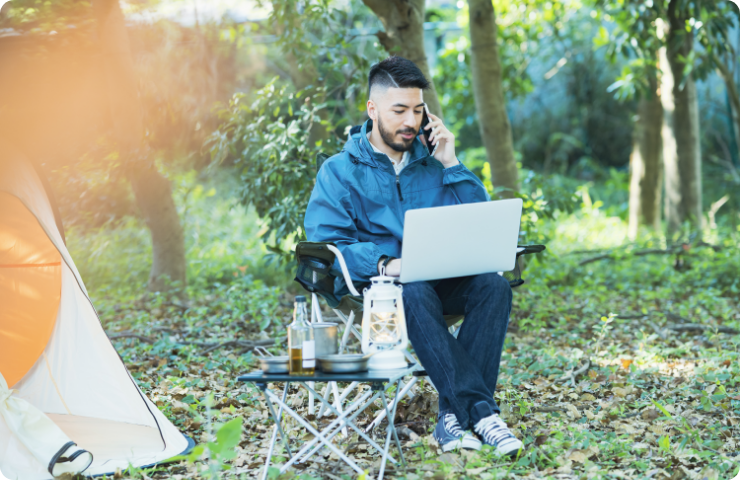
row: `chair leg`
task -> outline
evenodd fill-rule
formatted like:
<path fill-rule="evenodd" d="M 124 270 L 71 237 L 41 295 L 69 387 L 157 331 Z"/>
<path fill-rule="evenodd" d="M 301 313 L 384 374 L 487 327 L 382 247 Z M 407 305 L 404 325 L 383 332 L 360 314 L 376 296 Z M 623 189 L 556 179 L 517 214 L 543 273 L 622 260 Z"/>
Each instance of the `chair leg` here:
<path fill-rule="evenodd" d="M 347 317 L 340 311 L 335 309 L 334 311 L 337 315 L 345 324 L 345 328 L 339 348 L 339 353 L 342 354 L 346 350 L 350 332 L 361 342 L 362 338 L 361 334 L 359 333 L 354 325 L 354 321 L 355 317 L 354 311 L 350 311 L 349 317 Z"/>
<path fill-rule="evenodd" d="M 316 293 L 312 293 L 312 314 L 311 323 L 323 322 L 323 317 L 320 309 L 320 305 L 318 297 Z"/>

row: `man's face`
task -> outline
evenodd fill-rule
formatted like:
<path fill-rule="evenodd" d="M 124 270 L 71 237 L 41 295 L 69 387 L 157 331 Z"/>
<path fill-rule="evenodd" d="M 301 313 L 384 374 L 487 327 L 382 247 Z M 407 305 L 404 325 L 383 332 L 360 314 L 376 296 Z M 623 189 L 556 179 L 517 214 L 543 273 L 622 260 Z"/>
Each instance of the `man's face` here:
<path fill-rule="evenodd" d="M 422 90 L 417 88 L 388 88 L 386 91 L 372 92 L 367 104 L 368 114 L 378 129 L 382 139 L 388 146 L 397 151 L 402 152 L 410 150 L 414 139 L 418 134 L 422 119 L 423 103 L 423 97 Z"/>

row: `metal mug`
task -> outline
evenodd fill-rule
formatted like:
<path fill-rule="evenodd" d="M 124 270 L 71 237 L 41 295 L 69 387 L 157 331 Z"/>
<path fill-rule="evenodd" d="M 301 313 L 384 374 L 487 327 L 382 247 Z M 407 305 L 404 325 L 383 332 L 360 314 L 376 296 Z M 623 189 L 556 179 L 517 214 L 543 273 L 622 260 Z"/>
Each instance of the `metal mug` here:
<path fill-rule="evenodd" d="M 330 322 L 318 322 L 311 324 L 314 333 L 315 347 L 315 354 L 316 358 L 326 355 L 338 354 L 338 324 Z"/>

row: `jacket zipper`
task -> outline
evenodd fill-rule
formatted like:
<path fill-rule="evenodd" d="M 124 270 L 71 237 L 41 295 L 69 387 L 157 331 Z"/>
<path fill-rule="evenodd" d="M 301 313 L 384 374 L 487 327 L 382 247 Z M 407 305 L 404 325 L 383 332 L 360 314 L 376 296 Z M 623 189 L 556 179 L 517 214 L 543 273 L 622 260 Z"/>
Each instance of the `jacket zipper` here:
<path fill-rule="evenodd" d="M 403 201 L 403 198 L 401 190 L 399 175 L 396 175 L 396 184 L 399 195 L 401 201 Z"/>

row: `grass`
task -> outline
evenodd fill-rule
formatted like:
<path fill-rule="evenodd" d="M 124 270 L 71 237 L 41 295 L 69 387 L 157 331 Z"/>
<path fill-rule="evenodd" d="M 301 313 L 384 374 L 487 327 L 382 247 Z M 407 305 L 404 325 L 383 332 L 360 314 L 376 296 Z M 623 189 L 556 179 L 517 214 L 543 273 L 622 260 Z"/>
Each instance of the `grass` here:
<path fill-rule="evenodd" d="M 402 444 L 410 467 L 387 472 L 386 479 L 443 478 L 598 478 L 731 479 L 739 469 L 740 381 L 740 336 L 718 332 L 715 327 L 740 328 L 738 232 L 727 226 L 705 232 L 704 239 L 717 249 L 692 242 L 670 254 L 634 255 L 644 249 L 662 250 L 669 246 L 663 237 L 645 237 L 634 243 L 627 242 L 625 221 L 603 206 L 585 201 L 576 212 L 541 222 L 540 231 L 549 236 L 547 253 L 530 260 L 524 274 L 527 284 L 517 289 L 496 397 L 511 428 L 525 443 L 524 455 L 514 460 L 495 459 L 491 451 L 442 453 L 431 438 L 437 395 L 427 382 L 415 390 L 416 398 L 401 404 L 397 421 L 407 426 Z M 265 262 L 266 249 L 258 237 L 264 227 L 251 211 L 233 205 L 228 192 L 214 191 L 191 176 L 177 184 L 176 195 L 184 219 L 187 240 L 190 307 L 186 310 L 168 304 L 161 296 L 132 302 L 141 294 L 149 266 L 148 234 L 137 219 L 127 219 L 117 228 L 86 232 L 71 230 L 67 241 L 109 333 L 132 331 L 151 338 L 152 345 L 130 338 L 113 341 L 140 386 L 181 430 L 204 444 L 221 428 L 233 430 L 235 417 L 244 420 L 240 438 L 223 458 L 206 448 L 196 458 L 153 470 L 125 472 L 124 478 L 256 478 L 261 470 L 271 429 L 259 391 L 235 382 L 236 375 L 255 368 L 253 353 L 228 345 L 208 352 L 206 347 L 184 343 L 195 340 L 215 345 L 231 340 L 278 338 L 272 350 L 278 353 L 291 312 L 290 276 Z M 358 478 L 329 454 L 279 478 Z M 370 473 L 377 472 L 377 457 L 357 446 L 352 454 Z M 697 332 L 674 332 L 668 328 L 683 323 L 701 324 L 712 328 Z M 589 360 L 591 366 L 571 381 L 559 384 L 559 380 Z M 294 422 L 287 422 L 289 435 L 301 438 L 305 434 Z M 305 397 L 295 396 L 297 408 L 305 408 Z M 371 417 L 361 416 L 358 423 L 367 425 Z"/>

